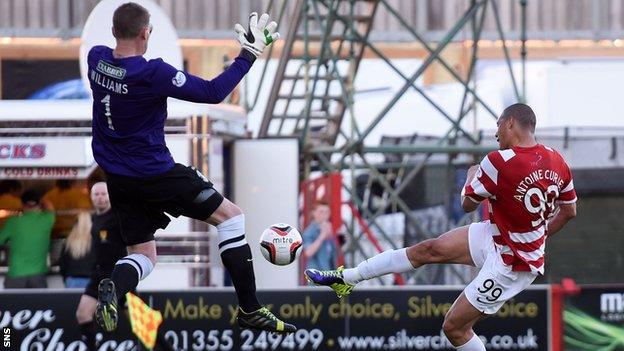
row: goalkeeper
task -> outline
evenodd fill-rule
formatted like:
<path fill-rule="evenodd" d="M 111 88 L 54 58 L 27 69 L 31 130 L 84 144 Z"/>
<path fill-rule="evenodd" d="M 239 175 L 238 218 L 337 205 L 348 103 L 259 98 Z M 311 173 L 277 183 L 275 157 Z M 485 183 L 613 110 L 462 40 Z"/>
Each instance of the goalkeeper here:
<path fill-rule="evenodd" d="M 167 115 L 167 97 L 202 103 L 219 103 L 231 93 L 266 47 L 278 38 L 277 23 L 269 21 L 269 15 L 250 14 L 248 30 L 239 24 L 234 27 L 243 50 L 231 66 L 213 80 L 205 80 L 177 69 L 159 59 L 149 60 L 144 58 L 151 32 L 158 29 L 151 26 L 149 12 L 140 5 L 130 2 L 118 7 L 113 16 L 113 32 L 117 47 L 95 46 L 88 52 L 88 75 L 93 95 L 92 147 L 94 158 L 107 175 L 107 182 L 112 207 L 120 221 L 122 238 L 127 246 L 128 255 L 116 262 L 111 278 L 101 280 L 98 289 L 98 303 L 95 314 L 96 322 L 106 330 L 114 330 L 117 324 L 118 306 L 117 298 L 124 295 L 150 274 L 156 262 L 155 230 L 166 227 L 169 221 L 165 212 L 176 217 L 181 215 L 204 221 L 217 227 L 220 253 L 224 265 L 231 277 L 239 301 L 238 322 L 240 327 L 264 330 L 271 332 L 293 332 L 297 328 L 278 319 L 257 300 L 251 250 L 245 239 L 245 218 L 241 209 L 217 192 L 210 181 L 193 168 L 175 163 L 165 143 L 164 126 Z"/>

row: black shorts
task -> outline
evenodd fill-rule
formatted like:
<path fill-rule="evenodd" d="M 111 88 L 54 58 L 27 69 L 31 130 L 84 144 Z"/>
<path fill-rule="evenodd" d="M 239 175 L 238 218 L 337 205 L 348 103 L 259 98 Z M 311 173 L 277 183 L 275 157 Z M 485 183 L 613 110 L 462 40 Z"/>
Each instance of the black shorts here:
<path fill-rule="evenodd" d="M 126 245 L 134 245 L 154 240 L 154 233 L 157 229 L 166 227 L 171 219 L 164 212 L 176 217 L 181 215 L 199 220 L 207 220 L 223 202 L 224 197 L 213 188 L 213 184 L 194 168 L 175 163 L 171 170 L 161 175 L 150 177 L 138 178 L 107 174 L 107 185 L 112 208 L 115 212 L 120 223 L 122 238 Z"/>

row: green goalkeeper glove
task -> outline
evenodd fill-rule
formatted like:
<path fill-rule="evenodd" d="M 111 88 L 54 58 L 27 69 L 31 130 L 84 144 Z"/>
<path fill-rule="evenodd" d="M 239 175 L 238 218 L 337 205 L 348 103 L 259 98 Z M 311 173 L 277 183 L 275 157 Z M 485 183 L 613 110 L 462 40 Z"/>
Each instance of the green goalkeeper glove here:
<path fill-rule="evenodd" d="M 279 33 L 275 31 L 277 27 L 277 23 L 274 21 L 269 22 L 269 15 L 265 13 L 258 20 L 258 14 L 254 12 L 249 15 L 249 25 L 247 30 L 239 23 L 236 24 L 234 29 L 238 36 L 238 40 L 244 50 L 248 51 L 256 58 L 261 55 L 264 49 L 280 37 Z"/>

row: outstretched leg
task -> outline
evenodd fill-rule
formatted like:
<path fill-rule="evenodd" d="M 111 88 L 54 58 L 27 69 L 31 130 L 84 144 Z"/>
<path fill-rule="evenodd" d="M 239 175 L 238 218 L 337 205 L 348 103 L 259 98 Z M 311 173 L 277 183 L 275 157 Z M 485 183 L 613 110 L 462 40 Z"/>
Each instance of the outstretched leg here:
<path fill-rule="evenodd" d="M 206 222 L 216 226 L 219 234 L 219 249 L 223 263 L 231 277 L 239 302 L 238 322 L 241 327 L 267 330 L 277 332 L 292 332 L 296 330 L 294 326 L 279 320 L 267 309 L 262 307 L 256 297 L 256 287 L 251 250 L 245 238 L 245 218 L 240 208 L 225 198 L 222 203 Z"/>
<path fill-rule="evenodd" d="M 332 287 L 340 297 L 348 295 L 357 283 L 392 273 L 405 273 L 427 264 L 436 263 L 456 263 L 470 265 L 474 265 L 470 252 L 469 245 L 468 225 L 450 231 L 436 238 L 423 241 L 408 248 L 393 250 L 388 250 L 364 261 L 354 268 L 331 271 L 322 271 L 311 269 L 305 271 L 306 279 L 318 285 L 324 285 Z"/>
<path fill-rule="evenodd" d="M 219 251 L 224 265 L 231 277 L 238 299 L 240 308 L 248 312 L 257 310 L 261 307 L 255 295 L 256 289 L 251 250 L 245 238 L 245 218 L 240 208 L 225 198 L 222 203 L 212 215 L 208 221 L 211 224 L 217 227 L 219 238 Z"/>

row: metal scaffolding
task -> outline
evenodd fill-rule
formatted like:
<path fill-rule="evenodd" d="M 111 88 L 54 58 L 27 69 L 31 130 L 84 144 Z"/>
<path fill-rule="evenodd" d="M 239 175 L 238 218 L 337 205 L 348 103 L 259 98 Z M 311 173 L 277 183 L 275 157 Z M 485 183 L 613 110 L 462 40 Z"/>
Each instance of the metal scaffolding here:
<path fill-rule="evenodd" d="M 410 26 L 389 0 L 298 0 L 277 70 L 258 137 L 297 137 L 301 145 L 302 180 L 315 173 L 337 172 L 343 174 L 343 188 L 355 210 L 361 213 L 364 223 L 358 223 L 353 215 L 346 223 L 347 241 L 345 256 L 349 265 L 355 264 L 355 260 L 370 253 L 363 227 L 372 228 L 386 248 L 403 246 L 391 238 L 379 221 L 380 216 L 390 213 L 403 213 L 407 227 L 417 228 L 417 240 L 422 240 L 442 234 L 430 232 L 421 222 L 401 195 L 412 181 L 423 172 L 433 155 L 446 155 L 445 161 L 449 171 L 458 155 L 470 155 L 476 158 L 492 149 L 483 145 L 478 135 L 462 127 L 461 121 L 479 108 L 496 120 L 497 114 L 476 91 L 475 69 L 479 56 L 479 44 L 486 16 L 493 16 L 502 46 L 509 78 L 517 101 L 523 101 L 525 96 L 526 24 L 526 0 L 519 0 L 521 23 L 521 73 L 518 80 L 514 75 L 511 56 L 501 24 L 498 4 L 499 0 L 470 0 L 462 15 L 438 43 L 427 42 L 423 35 Z M 444 135 L 433 142 L 423 143 L 417 139 L 396 145 L 365 146 L 364 141 L 410 88 L 418 93 L 446 120 L 452 125 Z M 365 52 L 383 61 L 393 71 L 403 79 L 403 85 L 388 101 L 371 122 L 365 125 L 358 124 L 354 110 L 354 82 L 360 63 Z M 377 45 L 368 38 L 377 12 L 383 7 L 429 54 L 411 75 L 405 75 Z M 436 62 L 463 88 L 461 106 L 456 113 L 449 113 L 428 95 L 425 89 L 415 82 Z M 465 270 L 452 267 L 434 267 L 426 270 L 419 270 L 407 280 L 412 283 L 429 284 L 449 282 L 452 275 L 458 283 L 469 278 Z M 461 73 L 440 55 L 450 43 L 459 40 L 470 43 L 468 71 Z M 367 198 L 373 183 L 382 189 L 381 201 L 371 210 Z M 287 1 L 277 2 L 270 1 L 269 8 L 283 16 Z M 365 186 L 358 185 L 357 176 L 364 174 L 368 177 Z M 387 156 L 385 162 L 378 162 L 379 154 Z"/>

